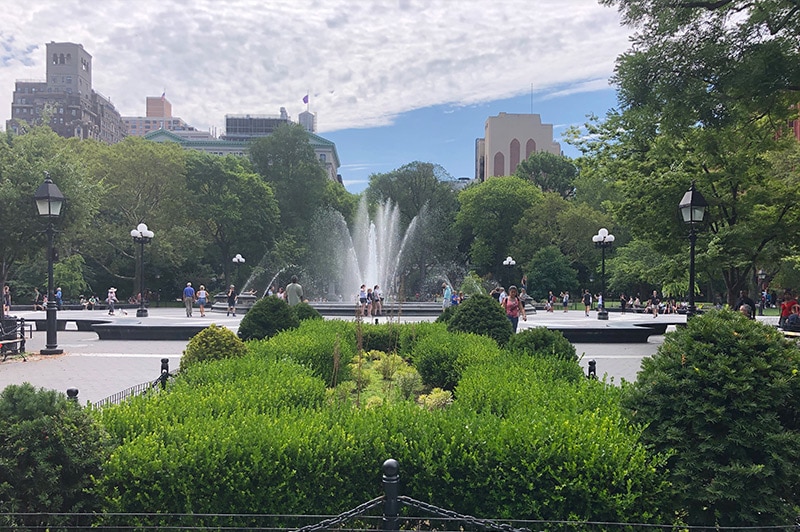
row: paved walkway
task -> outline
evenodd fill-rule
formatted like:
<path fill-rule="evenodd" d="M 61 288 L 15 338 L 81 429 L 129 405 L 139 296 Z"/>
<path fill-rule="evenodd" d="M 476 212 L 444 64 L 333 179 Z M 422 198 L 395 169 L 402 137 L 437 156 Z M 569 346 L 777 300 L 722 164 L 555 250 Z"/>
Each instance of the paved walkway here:
<path fill-rule="evenodd" d="M 35 386 L 63 391 L 77 387 L 81 404 L 100 401 L 127 388 L 156 379 L 160 376 L 161 358 L 169 358 L 171 370 L 178 368 L 181 355 L 188 342 L 182 341 L 133 341 L 99 340 L 96 333 L 76 331 L 74 324 L 68 324 L 68 330 L 58 332 L 58 346 L 65 350 L 63 355 L 45 356 L 37 354 L 46 344 L 46 331 L 35 331 L 27 343 L 27 363 L 17 356 L 0 363 L 0 390 L 9 384 L 29 382 Z M 595 359 L 599 376 L 606 374 L 617 383 L 622 379 L 635 380 L 642 358 L 654 354 L 663 340 L 663 336 L 651 336 L 648 343 L 632 344 L 575 344 L 578 355 L 584 354 L 580 364 L 586 369 L 588 360 Z M 203 319 L 196 310 L 193 318 L 186 318 L 184 309 L 150 309 L 150 317 L 141 319 L 161 323 L 173 323 L 205 321 L 237 329 L 241 317 L 228 317 L 218 312 L 208 312 Z M 556 312 L 550 313 L 540 311 L 520 324 L 520 329 L 548 325 L 595 326 L 606 322 L 599 322 L 594 314 L 585 318 L 583 311 Z M 612 313 L 609 322 L 628 322 L 653 320 L 652 316 L 637 314 L 620 315 Z M 16 312 L 19 317 L 43 319 L 45 312 Z M 96 314 L 96 317 L 108 317 L 104 311 L 71 311 L 81 315 Z M 135 311 L 125 316 L 111 317 L 116 320 L 135 320 Z M 433 318 L 408 317 L 401 321 L 433 320 Z M 655 319 L 683 320 L 682 316 L 659 317 Z M 61 312 L 60 317 L 68 317 L 68 312 Z"/>

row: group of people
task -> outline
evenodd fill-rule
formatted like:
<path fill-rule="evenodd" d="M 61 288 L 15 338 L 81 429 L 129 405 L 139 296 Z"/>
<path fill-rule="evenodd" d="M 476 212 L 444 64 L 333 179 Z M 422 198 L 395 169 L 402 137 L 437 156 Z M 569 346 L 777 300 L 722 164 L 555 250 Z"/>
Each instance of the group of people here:
<path fill-rule="evenodd" d="M 360 307 L 360 313 L 364 316 L 381 316 L 383 308 L 383 296 L 379 286 L 377 284 L 372 288 L 367 288 L 365 284 L 362 284 L 359 289 L 358 300 Z"/>
<path fill-rule="evenodd" d="M 194 289 L 191 282 L 187 282 L 186 286 L 183 291 L 182 298 L 186 311 L 186 317 L 192 317 L 194 305 L 196 302 L 199 308 L 201 317 L 205 317 L 206 306 L 211 302 L 210 295 L 203 284 L 196 290 Z M 277 292 L 271 286 L 266 295 L 277 297 L 284 300 L 291 306 L 296 305 L 304 300 L 304 294 L 302 286 L 298 283 L 298 279 L 296 275 L 292 275 L 290 284 L 285 289 L 281 288 Z M 226 291 L 226 306 L 227 304 L 226 316 L 236 317 L 236 309 L 240 294 L 236 289 L 235 285 L 231 284 Z M 255 294 L 255 290 L 251 290 L 249 294 Z"/>

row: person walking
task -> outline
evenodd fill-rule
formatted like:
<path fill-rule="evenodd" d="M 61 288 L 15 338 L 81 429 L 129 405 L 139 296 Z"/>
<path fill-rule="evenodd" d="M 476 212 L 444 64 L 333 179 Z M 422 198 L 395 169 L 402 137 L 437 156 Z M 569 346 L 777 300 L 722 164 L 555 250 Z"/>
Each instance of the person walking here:
<path fill-rule="evenodd" d="M 584 292 L 582 300 L 585 307 L 585 316 L 589 317 L 589 313 L 591 309 L 592 300 L 592 296 L 588 289 L 584 289 Z"/>
<path fill-rule="evenodd" d="M 303 299 L 304 295 L 302 286 L 298 283 L 298 279 L 296 275 L 292 275 L 290 284 L 286 288 L 287 303 L 291 306 L 294 306 L 300 303 Z"/>
<path fill-rule="evenodd" d="M 186 317 L 192 317 L 193 306 L 195 299 L 195 291 L 192 286 L 191 282 L 187 282 L 187 284 L 183 291 L 183 301 L 185 306 L 186 312 Z"/>
<path fill-rule="evenodd" d="M 118 301 L 116 295 L 116 287 L 111 287 L 108 289 L 106 301 L 108 306 L 108 315 L 115 315 L 115 303 Z"/>
<path fill-rule="evenodd" d="M 505 310 L 507 317 L 511 323 L 514 333 L 517 332 L 518 323 L 520 314 L 525 322 L 526 320 L 526 316 L 523 304 L 518 295 L 517 286 L 511 285 L 508 290 L 508 295 L 503 301 L 502 305 Z"/>
<path fill-rule="evenodd" d="M 648 307 L 652 312 L 655 319 L 658 315 L 660 300 L 656 290 L 653 290 L 652 294 L 648 302 Z"/>
<path fill-rule="evenodd" d="M 205 306 L 208 301 L 208 293 L 205 288 L 204 285 L 200 285 L 200 286 L 196 294 L 201 317 L 205 317 Z"/>
<path fill-rule="evenodd" d="M 226 316 L 230 316 L 232 314 L 233 317 L 236 317 L 236 306 L 238 299 L 238 294 L 235 285 L 231 284 L 226 294 L 227 306 L 227 311 Z"/>

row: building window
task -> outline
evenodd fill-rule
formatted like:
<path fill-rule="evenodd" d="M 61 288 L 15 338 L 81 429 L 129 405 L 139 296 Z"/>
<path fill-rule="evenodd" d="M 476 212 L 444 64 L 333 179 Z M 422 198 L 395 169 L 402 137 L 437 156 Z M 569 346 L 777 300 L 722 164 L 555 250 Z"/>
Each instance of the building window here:
<path fill-rule="evenodd" d="M 52 57 L 52 64 L 58 64 L 58 56 L 55 52 Z"/>
<path fill-rule="evenodd" d="M 513 139 L 511 142 L 509 147 L 510 151 L 510 160 L 509 173 L 511 174 L 515 173 L 516 169 L 520 162 L 520 143 L 517 139 Z"/>
<path fill-rule="evenodd" d="M 493 176 L 505 176 L 505 165 L 504 154 L 501 152 L 497 152 L 494 156 L 494 163 Z"/>
<path fill-rule="evenodd" d="M 326 162 L 326 154 L 320 154 L 319 160 L 324 163 Z"/>
<path fill-rule="evenodd" d="M 65 57 L 63 53 L 59 55 L 59 64 L 65 64 Z"/>
<path fill-rule="evenodd" d="M 526 144 L 526 148 L 525 157 L 526 159 L 530 157 L 530 155 L 536 152 L 536 144 L 534 140 L 529 138 Z"/>

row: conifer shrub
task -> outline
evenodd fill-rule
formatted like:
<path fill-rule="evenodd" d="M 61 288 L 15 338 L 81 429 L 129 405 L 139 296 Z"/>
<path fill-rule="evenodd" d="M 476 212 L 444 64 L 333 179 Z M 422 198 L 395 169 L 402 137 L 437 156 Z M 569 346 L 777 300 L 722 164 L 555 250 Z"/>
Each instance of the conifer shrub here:
<path fill-rule="evenodd" d="M 101 499 L 93 489 L 94 479 L 102 474 L 102 465 L 110 453 L 109 438 L 102 426 L 96 423 L 90 409 L 83 409 L 61 393 L 52 390 L 36 389 L 28 383 L 20 385 L 8 385 L 0 394 L 0 528 L 22 530 L 53 528 L 69 523 L 69 517 L 61 515 L 41 515 L 75 512 L 93 513 L 102 509 Z M 8 515 L 13 512 L 31 515 Z"/>
<path fill-rule="evenodd" d="M 513 328 L 503 309 L 494 298 L 486 295 L 476 295 L 457 305 L 453 316 L 447 323 L 447 331 L 471 333 L 492 337 L 500 346 L 505 345 L 513 333 Z"/>
<path fill-rule="evenodd" d="M 284 300 L 274 297 L 267 297 L 259 300 L 250 308 L 241 321 L 238 330 L 238 336 L 244 341 L 269 338 L 281 331 L 297 328 L 300 322 L 296 315 Z"/>
<path fill-rule="evenodd" d="M 247 353 L 247 349 L 243 341 L 239 339 L 235 333 L 226 327 L 220 327 L 215 324 L 211 325 L 192 337 L 183 353 L 180 362 L 180 371 L 184 370 L 190 365 L 209 360 L 220 360 L 225 358 L 240 357 Z"/>
<path fill-rule="evenodd" d="M 710 527 L 767 527 L 791 522 L 800 504 L 800 470 L 797 466 L 800 450 L 800 348 L 794 343 L 788 343 L 776 329 L 731 311 L 713 311 L 690 319 L 685 327 L 668 334 L 655 355 L 644 358 L 636 381 L 626 387 L 622 405 L 632 421 L 643 425 L 642 441 L 658 452 L 670 454 L 661 471 L 672 483 L 673 510 L 684 516 L 687 525 Z"/>
<path fill-rule="evenodd" d="M 314 307 L 309 304 L 305 302 L 301 302 L 296 305 L 292 307 L 290 307 L 299 321 L 310 319 L 323 319 L 323 317 Z"/>
<path fill-rule="evenodd" d="M 578 357 L 575 348 L 564 336 L 560 331 L 549 330 L 545 327 L 536 327 L 523 330 L 512 336 L 505 346 L 505 351 L 522 355 L 544 357 L 549 357 L 578 362 Z"/>

